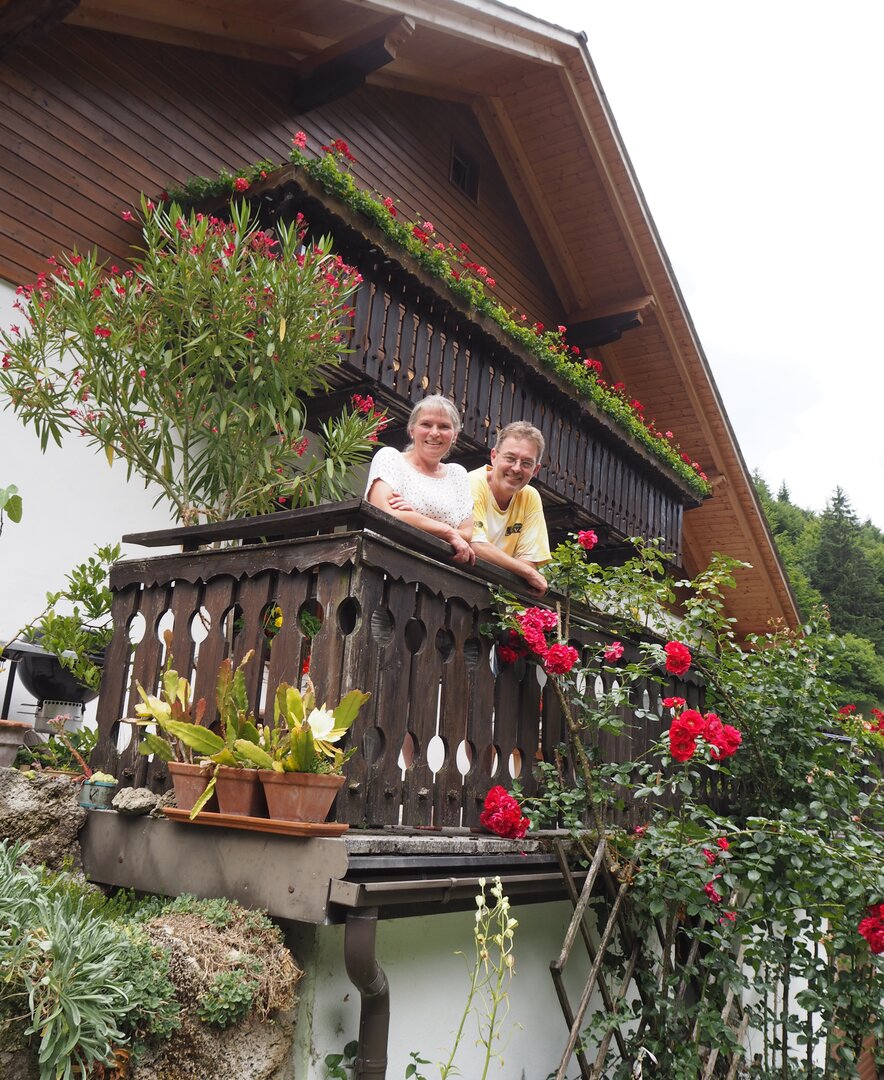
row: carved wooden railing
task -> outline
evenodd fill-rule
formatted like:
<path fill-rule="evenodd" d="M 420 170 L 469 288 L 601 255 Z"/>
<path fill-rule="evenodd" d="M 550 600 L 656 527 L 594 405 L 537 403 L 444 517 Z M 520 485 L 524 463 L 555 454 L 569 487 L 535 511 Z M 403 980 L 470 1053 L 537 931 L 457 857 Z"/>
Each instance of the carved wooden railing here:
<path fill-rule="evenodd" d="M 549 760 L 566 735 L 555 694 L 541 686 L 535 665 L 523 663 L 493 672 L 490 641 L 479 630 L 491 615 L 487 578 L 458 568 L 448 560 L 448 545 L 401 524 L 358 499 L 346 503 L 209 526 L 170 530 L 125 539 L 148 544 L 183 543 L 190 551 L 121 562 L 112 571 L 114 638 L 107 652 L 98 716 L 99 740 L 93 763 L 117 774 L 122 783 L 164 789 L 169 783 L 163 763 L 138 755 L 138 730 L 120 720 L 134 714 L 136 681 L 155 692 L 164 662 L 163 630 L 170 622 L 176 670 L 192 675 L 196 696 L 208 699 L 207 723 L 213 722 L 213 690 L 219 663 L 229 654 L 237 664 L 250 648 L 257 654 L 246 670 L 249 700 L 259 715 L 273 721 L 267 707 L 279 682 L 298 683 L 307 654 L 319 699 L 334 702 L 355 686 L 372 693 L 349 737 L 357 752 L 346 765 L 347 781 L 335 804 L 338 821 L 379 826 L 474 826 L 489 786 L 519 777 L 527 794 L 536 792 L 532 766 L 538 758 Z M 661 721 L 636 718 L 630 710 L 625 736 L 605 736 L 600 748 L 604 760 L 626 760 L 660 737 Z M 635 704 L 662 718 L 661 696 L 678 692 L 698 705 L 702 688 L 673 681 L 640 689 Z M 601 624 L 575 627 L 571 642 L 592 655 L 612 639 Z M 321 618 L 321 627 L 311 643 L 300 628 L 303 610 Z M 283 624 L 271 641 L 265 630 L 267 612 L 276 605 L 282 610 Z M 196 550 L 198 544 L 236 541 L 242 545 Z M 609 688 L 612 674 L 599 671 L 598 679 Z M 629 644 L 625 662 L 637 656 L 636 646 Z M 513 589 L 516 579 L 494 578 Z"/>
<path fill-rule="evenodd" d="M 266 183 L 261 202 L 267 217 L 289 218 L 302 211 L 317 232 L 330 232 L 343 257 L 358 267 L 364 279 L 356 295 L 351 350 L 334 376 L 338 384 L 358 385 L 377 394 L 394 415 L 403 415 L 426 394 L 440 393 L 450 398 L 460 410 L 464 428 L 458 444 L 460 454 L 484 452 L 492 445 L 497 429 L 515 420 L 529 421 L 542 431 L 548 443 L 538 482 L 549 511 L 557 506 L 569 528 L 600 525 L 616 541 L 629 536 L 663 539 L 666 550 L 680 557 L 683 510 L 699 504 L 682 479 L 592 403 L 577 399 L 574 388 L 540 365 L 538 360 L 487 318 L 465 308 L 440 280 L 430 277 L 406 252 L 396 249 L 365 219 L 357 218 L 347 205 L 323 192 L 303 174 L 289 169 Z"/>

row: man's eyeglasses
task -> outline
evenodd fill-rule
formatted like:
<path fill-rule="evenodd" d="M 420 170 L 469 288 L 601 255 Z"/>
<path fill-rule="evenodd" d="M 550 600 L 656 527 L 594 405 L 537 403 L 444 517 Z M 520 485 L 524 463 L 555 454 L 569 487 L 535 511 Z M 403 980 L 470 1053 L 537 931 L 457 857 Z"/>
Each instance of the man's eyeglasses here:
<path fill-rule="evenodd" d="M 514 455 L 505 453 L 500 455 L 500 459 L 506 466 L 511 468 L 516 466 L 525 471 L 533 471 L 537 464 L 536 460 L 532 459 L 520 459 Z"/>

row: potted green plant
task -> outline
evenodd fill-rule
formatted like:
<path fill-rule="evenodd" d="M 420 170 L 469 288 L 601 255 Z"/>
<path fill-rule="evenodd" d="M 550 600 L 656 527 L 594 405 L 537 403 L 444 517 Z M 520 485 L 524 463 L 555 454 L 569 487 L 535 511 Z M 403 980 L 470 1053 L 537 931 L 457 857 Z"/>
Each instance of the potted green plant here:
<path fill-rule="evenodd" d="M 213 797 L 217 799 L 217 809 L 223 813 L 244 816 L 266 816 L 266 806 L 255 763 L 241 752 L 240 746 L 257 745 L 260 738 L 258 727 L 248 705 L 244 671 L 254 652 L 248 652 L 235 670 L 230 659 L 223 661 L 218 672 L 216 694 L 220 734 L 202 724 L 206 706 L 205 698 L 192 703 L 190 684 L 171 667 L 171 634 L 166 632 L 167 660 L 160 696 L 148 695 L 140 684 L 136 684 L 142 703 L 136 707 L 139 726 L 156 725 L 157 733 L 146 732 L 139 747 L 141 754 L 157 754 L 168 763 L 180 809 L 188 809 L 192 819 L 202 810 L 210 810 Z"/>
<path fill-rule="evenodd" d="M 154 726 L 156 731 L 143 731 L 138 751 L 145 756 L 152 755 L 165 762 L 173 784 L 177 806 L 181 809 L 190 810 L 205 791 L 212 776 L 211 763 L 201 760 L 210 747 L 197 746 L 199 731 L 208 731 L 202 725 L 206 709 L 205 698 L 193 701 L 190 682 L 174 669 L 171 648 L 172 633 L 167 630 L 164 635 L 167 655 L 159 696 L 147 694 L 139 682 L 135 684 L 142 702 L 136 708 L 137 719 L 130 721 L 143 728 Z M 185 724 L 195 728 L 187 743 L 172 732 L 172 728 L 177 724 Z M 217 800 L 210 795 L 204 806 L 209 812 L 218 810 Z"/>
<path fill-rule="evenodd" d="M 285 683 L 279 685 L 274 701 L 274 727 L 260 727 L 258 744 L 243 742 L 237 744 L 238 753 L 258 766 L 271 818 L 291 821 L 324 822 L 344 781 L 343 766 L 356 748 L 344 752 L 337 744 L 351 727 L 362 706 L 370 695 L 360 690 L 350 691 L 334 709 L 316 704 L 314 687 L 308 677 L 304 694 Z"/>

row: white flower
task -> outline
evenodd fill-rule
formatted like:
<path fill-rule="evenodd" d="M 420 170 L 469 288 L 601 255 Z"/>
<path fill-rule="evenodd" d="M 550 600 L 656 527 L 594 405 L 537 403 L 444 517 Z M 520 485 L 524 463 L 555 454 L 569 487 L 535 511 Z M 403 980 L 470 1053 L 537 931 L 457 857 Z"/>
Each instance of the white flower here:
<path fill-rule="evenodd" d="M 307 722 L 311 729 L 314 739 L 325 740 L 335 727 L 335 718 L 333 712 L 325 708 L 314 708 L 307 717 Z"/>

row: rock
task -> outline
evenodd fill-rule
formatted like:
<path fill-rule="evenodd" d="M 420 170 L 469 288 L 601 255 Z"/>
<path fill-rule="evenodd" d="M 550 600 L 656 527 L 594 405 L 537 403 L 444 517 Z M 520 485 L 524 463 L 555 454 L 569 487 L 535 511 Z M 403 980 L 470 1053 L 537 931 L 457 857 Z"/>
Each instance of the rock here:
<path fill-rule="evenodd" d="M 173 789 L 169 790 L 158 796 L 155 807 L 151 812 L 151 817 L 162 819 L 167 818 L 163 811 L 165 806 L 176 807 L 175 793 Z"/>
<path fill-rule="evenodd" d="M 140 788 L 124 788 L 117 792 L 112 801 L 113 808 L 122 814 L 132 816 L 141 816 L 149 814 L 157 806 L 158 796 L 147 787 Z"/>
<path fill-rule="evenodd" d="M 48 777 L 38 774 L 31 780 L 15 769 L 0 769 L 0 838 L 14 842 L 19 840 L 31 842 L 25 859 L 32 865 L 45 864 L 49 870 L 82 869 L 81 852 L 77 837 L 86 819 L 87 811 L 79 805 L 80 786 L 67 777 Z"/>
<path fill-rule="evenodd" d="M 0 1051 L 0 1075 L 5 1080 L 37 1080 L 39 1074 L 36 1059 L 36 1053 L 24 1050 L 18 1051 Z"/>

